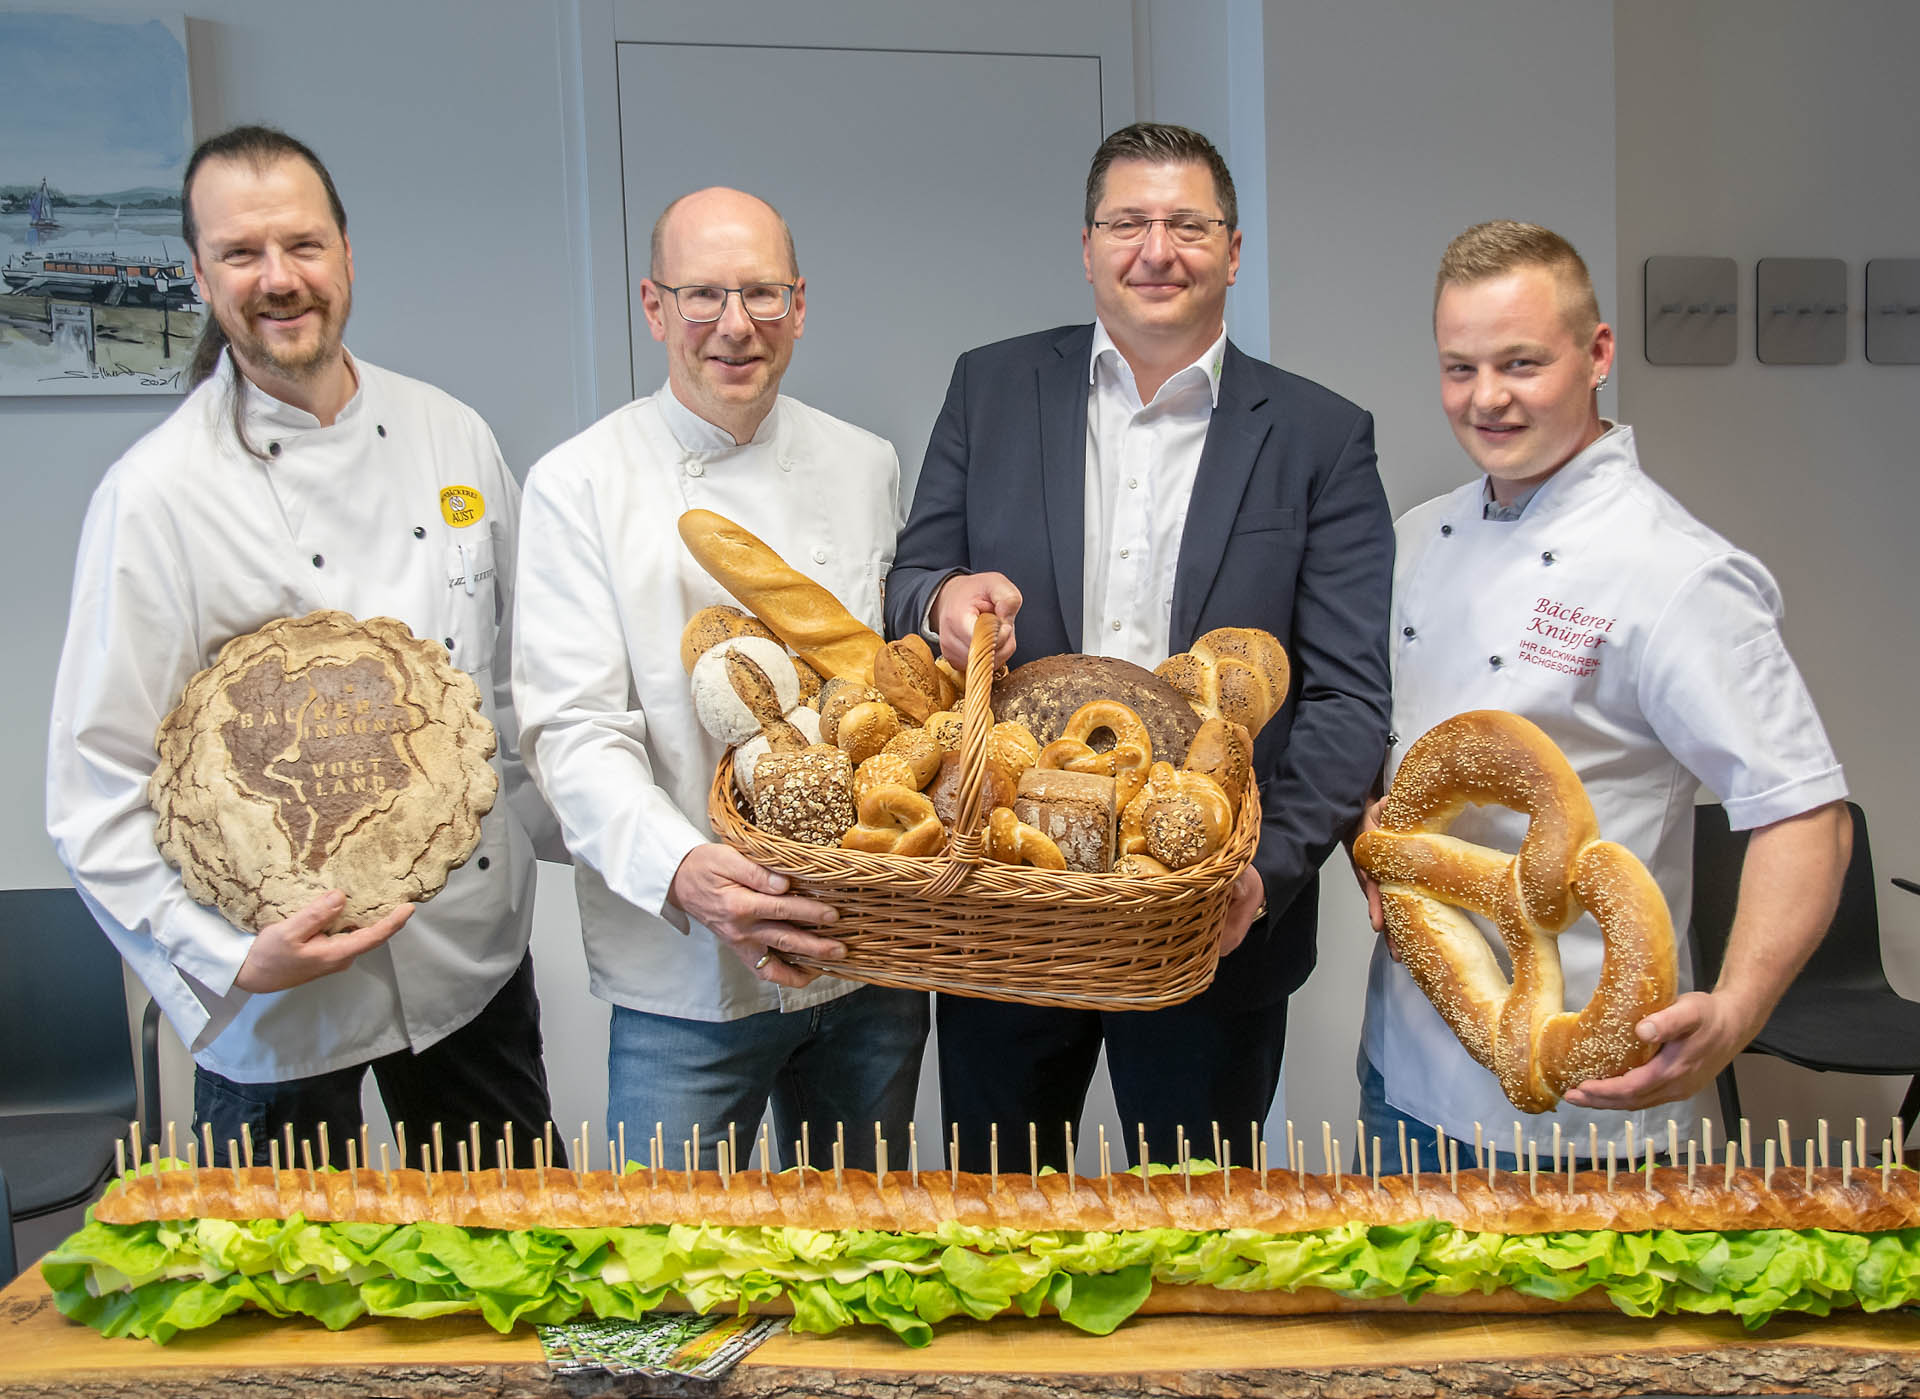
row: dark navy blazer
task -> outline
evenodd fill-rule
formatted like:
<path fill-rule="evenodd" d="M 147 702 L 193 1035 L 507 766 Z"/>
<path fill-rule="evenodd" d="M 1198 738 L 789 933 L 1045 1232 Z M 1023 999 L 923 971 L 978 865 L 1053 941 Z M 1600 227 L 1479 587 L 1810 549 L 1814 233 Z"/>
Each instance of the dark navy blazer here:
<path fill-rule="evenodd" d="M 1282 640 L 1292 664 L 1291 697 L 1257 740 L 1254 761 L 1264 807 L 1257 862 L 1268 896 L 1268 916 L 1227 961 L 1209 997 L 1239 1009 L 1273 1003 L 1300 985 L 1314 966 L 1318 868 L 1356 820 L 1384 759 L 1391 703 L 1387 635 L 1394 544 L 1391 517 L 1378 475 L 1370 414 L 1313 382 L 1250 358 L 1230 342 L 1182 536 L 1171 613 L 1171 648 L 1176 653 L 1216 626 L 1261 626 Z M 960 357 L 930 443 L 885 592 L 889 635 L 918 631 L 935 588 L 955 570 L 1003 572 L 1023 593 L 1013 664 L 1083 649 L 1084 497 L 1092 325 L 1036 333 L 977 349 Z"/>

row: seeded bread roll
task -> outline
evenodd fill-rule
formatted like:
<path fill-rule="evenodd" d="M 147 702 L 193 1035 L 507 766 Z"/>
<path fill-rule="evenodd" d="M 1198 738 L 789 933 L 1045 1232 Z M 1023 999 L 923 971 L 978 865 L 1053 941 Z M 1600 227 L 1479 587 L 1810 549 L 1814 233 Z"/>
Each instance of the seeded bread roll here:
<path fill-rule="evenodd" d="M 691 617 L 683 630 L 681 641 L 681 657 L 684 669 L 691 674 L 698 659 L 716 644 L 738 636 L 753 636 L 774 642 L 778 640 L 768 628 L 756 618 L 736 607 L 722 604 L 701 609 Z"/>

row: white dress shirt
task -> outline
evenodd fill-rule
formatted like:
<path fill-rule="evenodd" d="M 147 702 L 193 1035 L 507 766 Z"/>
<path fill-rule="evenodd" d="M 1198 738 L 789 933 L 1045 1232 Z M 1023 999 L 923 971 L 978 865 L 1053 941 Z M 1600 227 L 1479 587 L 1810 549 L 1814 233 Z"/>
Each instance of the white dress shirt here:
<path fill-rule="evenodd" d="M 311 1076 L 407 1048 L 423 1050 L 472 1019 L 516 970 L 529 943 L 536 838 L 552 825 L 518 762 L 507 665 L 518 490 L 485 423 L 471 410 L 433 387 L 352 359 L 358 389 L 331 426 L 240 381 L 247 434 L 270 458 L 248 456 L 232 433 L 230 360 L 109 470 L 91 501 L 80 540 L 68 630 L 55 689 L 48 754 L 47 821 L 58 853 L 84 898 L 202 1066 L 239 1082 L 269 1082 Z M 158 726 L 195 672 L 211 664 L 224 644 L 267 623 L 324 608 L 400 618 L 420 636 L 441 641 L 478 682 L 484 711 L 500 731 L 501 797 L 483 823 L 480 847 L 394 938 L 340 972 L 279 993 L 252 995 L 233 986 L 253 937 L 193 900 L 154 846 L 154 818 L 145 798 Z M 441 496 L 456 486 L 479 514 L 455 526 Z"/>
<path fill-rule="evenodd" d="M 1169 656 L 1174 584 L 1188 507 L 1219 388 L 1226 338 L 1224 328 L 1205 354 L 1162 384 L 1150 404 L 1142 404 L 1134 374 L 1102 323 L 1095 323 L 1090 363 L 1084 513 L 1084 591 L 1082 638 L 1085 653 L 1122 658 L 1151 669 Z"/>
<path fill-rule="evenodd" d="M 702 607 L 736 601 L 698 565 L 679 539 L 676 521 L 689 508 L 711 509 L 750 530 L 877 630 L 881 621 L 881 591 L 900 523 L 897 457 L 886 441 L 783 396 L 745 445 L 692 413 L 666 388 L 621 408 L 543 458 L 528 475 L 522 531 L 514 683 L 529 768 L 555 811 L 576 864 L 576 888 L 594 995 L 639 1011 L 711 1022 L 819 1004 L 856 988 L 826 976 L 797 991 L 761 981 L 721 941 L 666 900 L 672 879 L 687 852 L 713 838 L 706 814 L 709 788 L 724 747 L 698 723 L 678 644 L 687 619 Z"/>
<path fill-rule="evenodd" d="M 1682 991 L 1691 985 L 1688 943 L 1694 801 L 1701 784 L 1720 797 L 1736 830 L 1774 823 L 1846 796 L 1844 776 L 1779 631 L 1781 596 L 1765 567 L 1698 522 L 1639 469 L 1631 428 L 1615 426 L 1541 485 L 1515 522 L 1486 519 L 1480 478 L 1412 510 L 1398 522 L 1392 625 L 1394 697 L 1388 780 L 1413 741 L 1446 718 L 1479 707 L 1511 711 L 1537 723 L 1565 753 L 1591 797 L 1602 837 L 1625 845 L 1649 867 L 1674 916 Z M 1375 945 L 1366 1009 L 1365 1044 L 1393 1107 L 1463 1138 L 1482 1122 L 1505 1144 L 1518 1114 L 1488 1071 L 1475 1064 L 1381 939 Z M 1543 1140 L 1556 1120 L 1584 1154 L 1590 1120 L 1611 1140 L 1631 1121 L 1639 1141 L 1651 1130 L 1662 1144 L 1670 1116 L 1690 1132 L 1692 1111 L 1681 1102 L 1632 1113 L 1586 1110 L 1563 1102 L 1553 1113 L 1525 1118 L 1527 1132 Z M 1599 978 L 1603 939 L 1587 915 L 1558 938 L 1568 1008 L 1584 1006 Z M 1520 812 L 1471 806 L 1452 823 L 1453 836 L 1515 851 L 1527 821 Z"/>

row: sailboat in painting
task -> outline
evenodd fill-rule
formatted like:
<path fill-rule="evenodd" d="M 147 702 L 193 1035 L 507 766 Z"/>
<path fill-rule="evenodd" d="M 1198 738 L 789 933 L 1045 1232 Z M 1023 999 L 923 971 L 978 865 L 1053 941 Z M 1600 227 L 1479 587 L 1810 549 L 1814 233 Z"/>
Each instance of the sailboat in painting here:
<path fill-rule="evenodd" d="M 61 225 L 54 217 L 52 196 L 44 176 L 38 189 L 29 197 L 28 208 L 29 223 L 33 229 L 43 232 L 57 230 Z"/>

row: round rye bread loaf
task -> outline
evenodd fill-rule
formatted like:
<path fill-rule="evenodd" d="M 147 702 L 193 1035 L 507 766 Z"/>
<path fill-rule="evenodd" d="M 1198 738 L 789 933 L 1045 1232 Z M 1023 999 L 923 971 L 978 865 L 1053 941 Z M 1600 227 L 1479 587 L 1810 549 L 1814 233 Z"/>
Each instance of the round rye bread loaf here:
<path fill-rule="evenodd" d="M 385 616 L 361 621 L 341 611 L 318 611 L 298 619 L 280 619 L 225 644 L 214 664 L 193 677 L 156 736 L 159 759 L 147 793 L 157 818 L 155 842 L 194 896 L 249 932 L 279 921 L 331 888 L 347 896 L 335 928 L 363 927 L 401 903 L 428 900 L 473 852 L 499 784 L 489 761 L 498 743 L 475 683 L 437 643 L 416 639 L 403 623 Z"/>
<path fill-rule="evenodd" d="M 995 720 L 1013 720 L 1024 724 L 1042 747 L 1060 737 L 1070 718 L 1082 705 L 1097 700 L 1116 700 L 1135 712 L 1149 731 L 1154 758 L 1181 765 L 1202 722 L 1184 696 L 1154 673 L 1122 659 L 1084 655 L 1055 655 L 1024 664 L 994 683 L 991 704 Z M 1096 734 L 1092 746 L 1097 750 L 1112 746 L 1112 735 Z"/>

